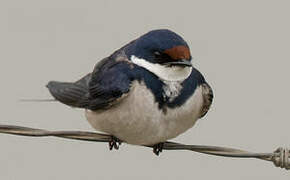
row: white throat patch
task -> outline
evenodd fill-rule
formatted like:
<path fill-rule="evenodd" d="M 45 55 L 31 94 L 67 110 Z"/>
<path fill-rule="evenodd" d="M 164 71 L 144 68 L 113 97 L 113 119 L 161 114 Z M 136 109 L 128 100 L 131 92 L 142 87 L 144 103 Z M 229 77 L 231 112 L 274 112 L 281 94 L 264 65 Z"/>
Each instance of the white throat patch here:
<path fill-rule="evenodd" d="M 135 64 L 140 66 L 155 74 L 156 75 L 161 79 L 167 81 L 182 81 L 188 78 L 191 73 L 192 69 L 192 67 L 180 67 L 176 66 L 170 67 L 163 66 L 159 64 L 155 64 L 145 60 L 137 57 L 133 55 L 132 57 L 131 55 L 131 61 Z"/>
<path fill-rule="evenodd" d="M 181 82 L 177 81 L 178 82 L 170 81 L 164 81 L 163 92 L 164 90 L 163 95 L 163 97 L 164 99 L 168 97 L 169 98 L 169 102 L 171 102 L 177 97 L 180 95 L 180 92 L 182 88 Z"/>

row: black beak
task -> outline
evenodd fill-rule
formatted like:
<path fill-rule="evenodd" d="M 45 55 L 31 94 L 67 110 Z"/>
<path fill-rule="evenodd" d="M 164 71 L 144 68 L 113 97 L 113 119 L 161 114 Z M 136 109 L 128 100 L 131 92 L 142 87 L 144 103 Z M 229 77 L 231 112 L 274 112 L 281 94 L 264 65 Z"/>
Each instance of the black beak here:
<path fill-rule="evenodd" d="M 181 59 L 183 60 L 169 62 L 163 63 L 164 65 L 171 66 L 183 66 L 192 67 L 192 65 L 190 61 L 185 59 Z"/>

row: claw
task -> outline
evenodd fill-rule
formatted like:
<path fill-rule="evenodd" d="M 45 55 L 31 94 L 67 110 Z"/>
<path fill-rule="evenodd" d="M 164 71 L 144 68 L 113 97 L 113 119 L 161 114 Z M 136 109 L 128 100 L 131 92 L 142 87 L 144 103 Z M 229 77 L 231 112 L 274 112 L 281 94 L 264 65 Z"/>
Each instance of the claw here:
<path fill-rule="evenodd" d="M 165 143 L 157 143 L 159 144 L 155 144 L 153 147 L 153 153 L 157 155 L 158 157 L 161 152 L 162 152 L 164 144 Z"/>
<path fill-rule="evenodd" d="M 122 141 L 114 136 L 111 136 L 111 140 L 109 142 L 109 149 L 111 150 L 115 149 L 118 150 L 120 145 L 122 144 Z"/>

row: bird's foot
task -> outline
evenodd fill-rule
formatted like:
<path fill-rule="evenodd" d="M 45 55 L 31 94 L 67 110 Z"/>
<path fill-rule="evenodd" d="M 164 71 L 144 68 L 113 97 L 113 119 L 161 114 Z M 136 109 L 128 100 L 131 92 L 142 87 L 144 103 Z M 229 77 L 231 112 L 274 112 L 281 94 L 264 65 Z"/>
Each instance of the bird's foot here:
<path fill-rule="evenodd" d="M 110 150 L 114 149 L 118 150 L 120 145 L 122 144 L 122 141 L 114 136 L 111 136 L 111 140 L 109 142 L 109 148 Z"/>
<path fill-rule="evenodd" d="M 153 153 L 157 155 L 158 157 L 161 152 L 162 152 L 164 144 L 163 142 L 161 143 L 155 144 L 153 147 Z"/>

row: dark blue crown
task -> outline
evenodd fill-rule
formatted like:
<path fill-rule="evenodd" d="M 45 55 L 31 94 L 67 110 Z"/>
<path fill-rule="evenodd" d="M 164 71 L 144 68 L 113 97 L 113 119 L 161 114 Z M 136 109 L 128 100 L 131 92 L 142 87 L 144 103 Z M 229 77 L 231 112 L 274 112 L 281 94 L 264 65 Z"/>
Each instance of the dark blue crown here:
<path fill-rule="evenodd" d="M 187 43 L 185 41 L 182 37 L 175 33 L 167 29 L 157 29 L 159 30 L 154 30 L 147 33 L 143 35 L 134 41 L 125 48 L 125 51 L 128 57 L 132 56 L 132 55 L 145 59 L 149 61 L 153 59 L 154 53 L 156 51 L 162 52 L 168 49 L 172 48 L 176 46 L 184 46 L 188 47 Z"/>

